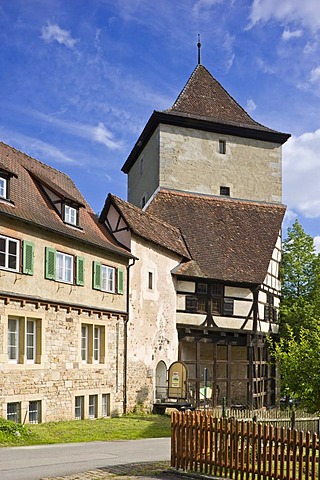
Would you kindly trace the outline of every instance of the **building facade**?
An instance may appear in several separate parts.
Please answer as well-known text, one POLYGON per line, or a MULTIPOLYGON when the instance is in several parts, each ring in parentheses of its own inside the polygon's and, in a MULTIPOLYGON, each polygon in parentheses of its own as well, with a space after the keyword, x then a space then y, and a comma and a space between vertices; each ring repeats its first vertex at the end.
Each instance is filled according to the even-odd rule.
POLYGON ((4 144, 0 144, 0 376, 0 416, 27 424, 65 419, 101 417, 123 412, 125 374, 124 335, 127 318, 126 279, 129 254, 125 249, 120 248, 101 226, 97 218, 68 176, 4 144))
POLYGON ((269 361, 267 336, 277 331, 280 290, 279 268, 281 256, 281 225, 285 209, 282 203, 281 146, 290 136, 273 130, 254 121, 202 65, 198 65, 172 107, 165 111, 153 113, 123 166, 123 170, 128 176, 128 204, 115 199, 106 204, 101 220, 124 246, 131 249, 139 259, 132 268, 130 275, 130 308, 128 328, 128 361, 136 370, 130 381, 134 391, 146 384, 145 404, 161 401, 168 386, 165 372, 171 362, 179 360, 187 367, 188 379, 185 388, 189 400, 197 405, 207 402, 217 406, 226 398, 228 404, 259 408, 274 405, 277 400, 275 372, 269 361), (186 249, 179 258, 173 258, 167 242, 171 228, 176 229, 176 237, 180 236, 186 249), (114 224, 109 217, 115 204, 120 218, 124 220, 132 205, 137 209, 128 222, 114 224), (144 214, 143 223, 153 225, 157 219, 166 231, 154 235, 155 227, 141 231, 137 226, 144 214), (168 347, 160 357, 158 339, 164 331, 168 347), (148 290, 148 280, 155 278, 153 292, 148 290), (159 311, 166 311, 162 325, 159 320, 159 311))

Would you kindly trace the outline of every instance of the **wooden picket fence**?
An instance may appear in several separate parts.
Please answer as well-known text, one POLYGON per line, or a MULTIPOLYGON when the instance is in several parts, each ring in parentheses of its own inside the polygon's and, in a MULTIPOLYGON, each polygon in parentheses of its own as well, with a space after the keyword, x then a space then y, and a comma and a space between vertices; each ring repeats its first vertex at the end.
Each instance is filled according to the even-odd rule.
POLYGON ((172 412, 171 423, 171 466, 177 469, 236 480, 319 480, 319 440, 317 434, 272 426, 271 424, 263 424, 250 421, 237 420, 233 418, 216 418, 207 412, 191 412, 172 412))

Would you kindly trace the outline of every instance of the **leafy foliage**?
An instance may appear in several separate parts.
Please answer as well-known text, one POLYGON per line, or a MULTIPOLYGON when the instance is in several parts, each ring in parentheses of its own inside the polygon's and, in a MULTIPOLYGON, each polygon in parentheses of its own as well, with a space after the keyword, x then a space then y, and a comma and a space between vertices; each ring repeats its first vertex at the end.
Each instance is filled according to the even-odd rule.
POLYGON ((282 301, 280 311, 280 339, 274 349, 274 355, 279 365, 281 377, 281 387, 283 393, 299 400, 301 406, 313 412, 320 411, 320 283, 320 257, 316 254, 312 237, 306 234, 297 219, 292 227, 288 229, 288 235, 283 244, 282 271, 282 301))

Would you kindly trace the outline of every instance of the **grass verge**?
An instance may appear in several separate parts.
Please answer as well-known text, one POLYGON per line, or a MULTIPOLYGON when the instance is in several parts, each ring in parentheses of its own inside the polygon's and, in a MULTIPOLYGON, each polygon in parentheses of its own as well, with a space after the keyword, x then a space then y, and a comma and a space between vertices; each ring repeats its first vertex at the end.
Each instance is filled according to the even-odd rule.
POLYGON ((135 415, 131 414, 122 417, 91 420, 51 422, 37 425, 28 425, 24 426, 15 423, 0 419, 0 446, 22 446, 48 444, 99 441, 126 440, 135 439, 167 437, 170 436, 170 416, 166 415, 135 415))

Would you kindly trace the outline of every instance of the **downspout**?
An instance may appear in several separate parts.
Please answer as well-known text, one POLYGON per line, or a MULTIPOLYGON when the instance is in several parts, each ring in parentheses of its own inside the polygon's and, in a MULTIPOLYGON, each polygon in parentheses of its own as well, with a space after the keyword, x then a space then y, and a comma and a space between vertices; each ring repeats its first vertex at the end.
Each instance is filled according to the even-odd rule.
POLYGON ((124 320, 124 369, 123 392, 123 414, 127 413, 127 339, 128 331, 129 313, 130 303, 129 299, 130 287, 130 269, 135 263, 136 259, 134 258, 132 263, 127 265, 127 274, 126 297, 126 310, 127 314, 124 320))

